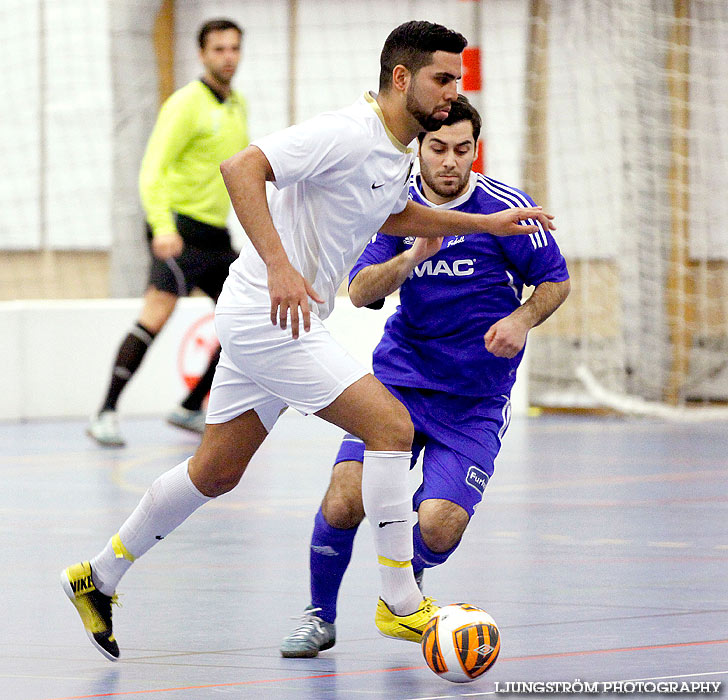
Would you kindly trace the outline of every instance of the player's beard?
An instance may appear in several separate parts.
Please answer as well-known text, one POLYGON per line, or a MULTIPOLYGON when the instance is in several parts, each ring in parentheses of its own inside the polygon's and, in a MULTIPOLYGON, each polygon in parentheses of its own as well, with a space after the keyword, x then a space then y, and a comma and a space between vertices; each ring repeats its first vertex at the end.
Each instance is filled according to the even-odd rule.
POLYGON ((436 175, 420 160, 421 177, 430 189, 439 196, 447 199, 457 197, 464 192, 468 185, 470 172, 470 168, 466 169, 453 184, 445 185, 441 185, 438 181, 436 175))
POLYGON ((414 96, 412 88, 407 90, 406 101, 406 107, 409 113, 415 118, 425 131, 430 132, 438 130, 442 125, 444 120, 437 119, 430 113, 425 112, 421 107, 419 103, 414 96))

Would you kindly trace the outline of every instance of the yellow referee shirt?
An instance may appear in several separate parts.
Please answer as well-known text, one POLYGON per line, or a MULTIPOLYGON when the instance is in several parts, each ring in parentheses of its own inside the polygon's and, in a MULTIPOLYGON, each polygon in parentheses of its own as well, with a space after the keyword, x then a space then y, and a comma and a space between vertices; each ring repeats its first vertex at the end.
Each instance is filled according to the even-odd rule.
POLYGON ((225 228, 230 205, 229 197, 219 170, 221 162, 247 146, 248 142, 246 107, 243 97, 234 90, 223 102, 203 81, 195 80, 173 93, 162 106, 142 160, 139 181, 142 204, 154 235, 175 233, 174 211, 207 224, 225 228))

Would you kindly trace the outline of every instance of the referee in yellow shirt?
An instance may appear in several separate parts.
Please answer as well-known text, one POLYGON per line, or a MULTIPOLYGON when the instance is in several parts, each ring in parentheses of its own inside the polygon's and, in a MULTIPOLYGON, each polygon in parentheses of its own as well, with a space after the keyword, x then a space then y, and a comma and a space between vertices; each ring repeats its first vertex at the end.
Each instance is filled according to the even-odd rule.
MULTIPOLYGON (((199 56, 204 69, 203 77, 188 84, 172 94, 162 107, 147 146, 139 176, 140 193, 147 220, 147 232, 153 257, 143 307, 137 321, 121 343, 114 365, 106 397, 98 413, 91 420, 87 433, 101 445, 118 447, 125 444, 119 429, 116 410, 120 394, 138 368, 149 346, 172 314, 178 299, 197 287, 216 301, 228 273, 228 267, 237 258, 226 225, 230 202, 219 168, 221 162, 246 147, 248 143, 246 108, 244 98, 230 87, 240 59, 243 30, 229 19, 215 19, 205 23, 198 32, 199 56)), ((203 401, 210 389, 219 354, 219 347, 203 376, 180 406, 170 413, 167 420, 174 425, 201 433, 204 428, 203 401)))

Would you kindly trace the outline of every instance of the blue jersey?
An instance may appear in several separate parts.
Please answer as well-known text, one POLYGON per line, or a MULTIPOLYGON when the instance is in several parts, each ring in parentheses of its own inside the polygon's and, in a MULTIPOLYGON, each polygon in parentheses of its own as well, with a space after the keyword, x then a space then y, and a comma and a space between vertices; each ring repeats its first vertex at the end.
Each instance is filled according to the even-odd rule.
MULTIPOLYGON (((508 315, 520 305, 524 285, 536 286, 546 281, 559 282, 569 279, 566 263, 551 233, 540 228, 537 233, 521 236, 499 237, 487 233, 445 237, 440 251, 416 267, 400 288, 400 305, 386 323, 384 334, 373 355, 373 372, 382 382, 393 385, 429 389, 467 396, 492 396, 510 393, 523 352, 511 359, 495 357, 484 348, 484 335, 493 323, 508 315)), ((532 200, 523 192, 480 174, 472 173, 467 191, 455 200, 442 205, 433 205, 421 194, 419 174, 411 177, 409 197, 416 202, 431 207, 486 214, 509 208, 534 206, 532 200)), ((415 239, 390 236, 379 233, 372 239, 350 273, 350 282, 363 267, 385 262, 413 244, 415 239)))

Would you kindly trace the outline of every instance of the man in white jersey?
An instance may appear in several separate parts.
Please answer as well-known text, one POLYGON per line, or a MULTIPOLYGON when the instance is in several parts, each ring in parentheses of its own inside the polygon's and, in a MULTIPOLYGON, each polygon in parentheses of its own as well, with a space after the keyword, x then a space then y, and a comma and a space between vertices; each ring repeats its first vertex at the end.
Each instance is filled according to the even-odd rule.
POLYGON ((392 31, 382 50, 379 95, 367 94, 350 107, 320 116, 259 140, 220 166, 234 209, 253 245, 233 265, 217 305, 216 322, 222 353, 213 384, 202 443, 195 454, 157 479, 119 530, 93 559, 66 568, 61 577, 64 590, 79 612, 90 640, 104 656, 115 661, 120 653, 112 631, 111 606, 119 580, 135 560, 171 532, 201 505, 233 489, 285 406, 315 414, 353 434, 364 442, 362 497, 367 516, 379 525, 374 534, 382 586, 374 620, 380 632, 391 637, 419 640, 423 628, 437 607, 418 590, 412 571, 411 502, 406 484, 414 429, 407 410, 388 390, 331 338, 322 323, 331 311, 336 290, 373 234, 378 230, 397 236, 463 235, 486 231, 496 235, 528 234, 550 225, 550 217, 537 208, 517 208, 486 215, 434 210, 408 201, 406 186, 416 150, 411 143, 420 132, 438 129, 457 96, 456 84, 461 74, 460 55, 467 42, 462 35, 430 22, 408 22, 392 31), (268 204, 266 181, 276 184, 268 204))

